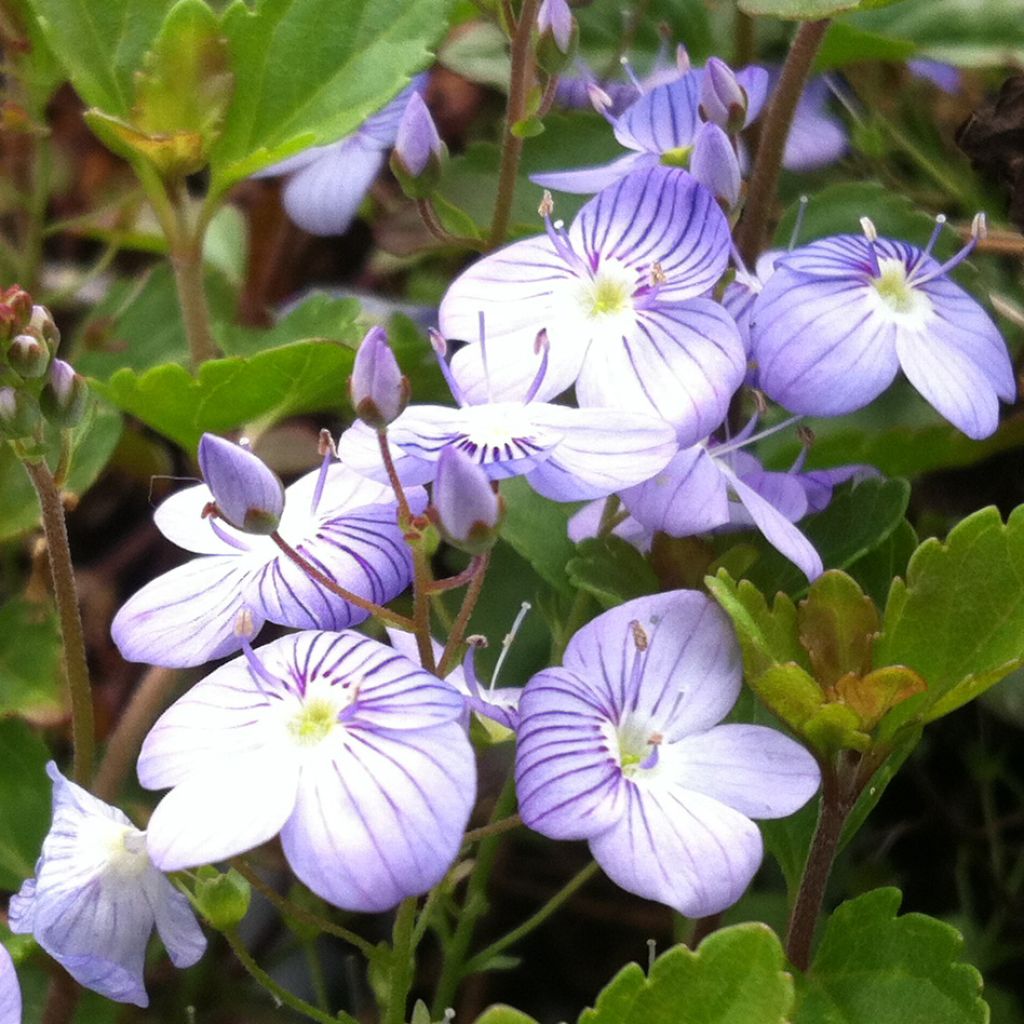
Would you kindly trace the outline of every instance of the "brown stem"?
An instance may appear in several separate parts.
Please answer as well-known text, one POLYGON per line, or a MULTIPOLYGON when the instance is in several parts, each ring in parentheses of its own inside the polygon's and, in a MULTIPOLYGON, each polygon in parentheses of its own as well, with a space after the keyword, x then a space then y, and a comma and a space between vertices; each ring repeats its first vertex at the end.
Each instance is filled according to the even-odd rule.
POLYGON ((434 580, 429 583, 426 588, 429 593, 434 594, 458 588, 471 582, 479 570, 479 557, 473 557, 466 569, 454 576, 439 580, 434 580))
POLYGON ((54 963, 54 972, 51 977, 45 1003, 40 1020, 40 1024, 67 1024, 74 1016, 81 993, 81 989, 65 971, 54 963))
POLYGON ((738 249, 748 265, 752 266, 765 245, 769 215, 775 199, 784 150, 793 116, 813 63, 830 23, 829 19, 803 22, 795 36, 764 118, 754 166, 750 177, 744 210, 735 236, 738 249))
POLYGON ((429 559, 421 543, 415 543, 412 548, 414 573, 413 584, 413 597, 415 632, 421 666, 432 674, 437 668, 434 656, 430 623, 430 585, 432 581, 432 574, 429 559))
POLYGON ((470 582, 438 666, 438 675, 443 678, 449 669, 457 651, 463 641, 466 629, 481 592, 489 563, 490 555, 489 551, 478 556, 478 570, 472 581, 470 582))
POLYGON ((504 242, 509 226, 519 164, 524 140, 513 132, 514 126, 525 117, 528 94, 534 75, 534 63, 531 46, 531 38, 541 0, 523 0, 512 43, 510 87, 506 114, 496 201, 488 241, 488 249, 496 248, 504 242))
POLYGON ((412 516, 404 488, 400 480, 390 452, 386 429, 376 431, 382 459, 390 484, 395 495, 399 510, 399 520, 403 528, 407 528, 412 516))
POLYGON ((274 532, 270 536, 281 551, 310 577, 330 592, 382 620, 410 632, 415 630, 414 620, 364 598, 340 586, 307 561, 301 554, 290 546, 278 533, 274 532))
POLYGON ((72 715, 72 735, 74 755, 73 772, 74 780, 85 788, 91 783, 94 759, 94 719, 90 680, 73 566, 69 546, 63 507, 60 494, 48 465, 42 462, 23 462, 39 499, 48 558, 61 631, 64 664, 72 715))

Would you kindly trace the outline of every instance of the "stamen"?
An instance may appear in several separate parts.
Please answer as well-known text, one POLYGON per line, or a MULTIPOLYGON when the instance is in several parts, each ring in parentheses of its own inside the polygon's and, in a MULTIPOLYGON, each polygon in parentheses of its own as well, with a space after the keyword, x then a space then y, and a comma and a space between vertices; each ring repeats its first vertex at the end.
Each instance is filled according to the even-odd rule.
POLYGON ((919 276, 912 273, 907 279, 907 283, 916 286, 923 285, 936 278, 945 275, 969 257, 976 247, 979 241, 987 236, 987 224, 984 212, 978 212, 973 219, 971 229, 971 237, 961 249, 961 250, 944 263, 930 271, 919 276))
POLYGON ((652 266, 650 272, 651 287, 655 288, 666 283, 668 279, 660 262, 656 261, 652 266))
POLYGON ((870 218, 862 217, 860 221, 861 226, 868 243, 868 249, 873 271, 873 276, 877 278, 882 276, 881 270, 875 246, 878 238, 877 230, 870 218))
POLYGON ((321 447, 322 461, 310 506, 310 515, 316 514, 326 483, 329 469, 336 455, 333 450, 333 442, 328 431, 321 431, 321 447), (327 434, 329 444, 325 446, 323 440, 323 434, 327 434))
POLYGON ((554 202, 552 194, 549 190, 545 189, 542 196, 542 199, 538 207, 538 213, 542 218, 546 219, 550 217, 554 210, 554 202))
POLYGON ((650 973, 654 965, 656 958, 657 943, 655 939, 650 938, 645 941, 648 949, 648 974, 650 973))
POLYGON ((716 458, 763 439, 789 427, 803 418, 801 415, 795 415, 773 426, 753 435, 745 436, 746 428, 734 439, 714 447, 711 452, 716 458))
POLYGON ((631 64, 628 57, 624 55, 618 59, 627 77, 638 93, 641 97, 644 93, 644 89, 631 64))
POLYGON ((663 734, 655 731, 647 741, 651 749, 646 759, 639 765, 640 769, 645 770, 654 768, 658 764, 660 747, 664 740, 663 734))
POLYGON ((935 225, 924 251, 925 255, 931 255, 933 248, 936 243, 947 220, 946 216, 940 213, 935 218, 935 225))
POLYGON ((475 667, 475 651, 479 648, 486 648, 488 644, 487 639, 477 633, 466 638, 467 649, 462 665, 467 687, 474 698, 481 699, 482 688, 475 667))
POLYGON ((687 49, 683 44, 679 44, 676 49, 676 65, 681 75, 691 72, 692 64, 687 49))
POLYGON ((459 407, 465 407, 467 403, 463 393, 452 373, 446 358, 447 354, 447 343, 443 336, 435 328, 429 328, 428 333, 430 342, 440 369, 454 399, 459 407))
POLYGON ((255 654, 250 642, 250 638, 254 632, 251 612, 246 607, 239 612, 235 626, 235 632, 241 639, 243 652, 252 678, 257 688, 264 697, 270 699, 280 699, 280 695, 276 691, 281 684, 281 680, 277 679, 268 671, 255 654), (261 681, 270 687, 269 691, 261 685, 261 681))
POLYGON ((597 84, 593 82, 587 85, 588 97, 594 109, 610 123, 614 126, 616 120, 611 113, 614 103, 610 95, 597 84))
POLYGON ((207 517, 211 529, 216 536, 225 543, 234 548, 241 551, 251 551, 251 546, 241 539, 231 535, 220 526, 216 513, 207 517))
POLYGON ((738 271, 748 278, 753 277, 748 270, 744 260, 734 241, 730 237, 730 250, 732 259, 738 271))
POLYGON ((796 246, 803 224, 807 207, 809 203, 809 199, 807 195, 801 195, 799 198, 799 205, 794 224, 788 244, 787 251, 792 252, 796 246))
POLYGON ((524 601, 517 614, 509 631, 503 639, 502 644, 502 649, 497 660, 491 679, 489 689, 493 690, 497 682, 499 674, 505 660, 522 624, 532 607, 531 603, 524 601))
POLYGON ((649 640, 647 635, 639 621, 634 620, 630 622, 630 627, 635 648, 639 652, 645 652, 648 648, 649 640))
POLYGON ((539 354, 541 358, 540 366, 528 390, 524 400, 524 404, 530 403, 539 391, 546 374, 549 358, 549 350, 550 346, 546 328, 543 328, 537 335, 535 342, 535 353, 539 354))

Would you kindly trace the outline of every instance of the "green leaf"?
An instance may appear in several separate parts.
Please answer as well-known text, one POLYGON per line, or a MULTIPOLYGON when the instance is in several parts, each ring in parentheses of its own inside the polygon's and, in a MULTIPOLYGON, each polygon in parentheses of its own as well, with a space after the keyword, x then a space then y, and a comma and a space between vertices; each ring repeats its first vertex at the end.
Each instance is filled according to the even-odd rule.
POLYGON ((774 932, 764 924, 748 923, 721 929, 704 940, 696 951, 677 945, 656 959, 646 979, 638 964, 627 965, 601 993, 594 1008, 583 1011, 578 1024, 758 1024, 786 1024, 793 1001, 793 982, 786 970, 781 946, 774 932))
MULTIPOLYGON (((70 472, 63 489, 66 493, 78 496, 84 494, 96 479, 109 460, 119 440, 122 428, 121 415, 95 402, 86 418, 73 432, 73 453, 70 472)), ((0 490, 0 540, 5 540, 37 528, 40 521, 40 512, 37 497, 29 479, 9 445, 4 444, 0 446, 0 478, 5 483, 0 490)), ((55 467, 58 457, 59 438, 54 437, 48 458, 49 464, 55 467)))
POLYGON ((10 29, 20 37, 16 41, 12 39, 5 47, 5 59, 11 63, 12 77, 20 88, 11 88, 12 96, 19 93, 30 116, 40 121, 45 118, 47 104, 56 90, 65 80, 65 73, 50 47, 27 0, 4 0, 0 5, 10 29))
POLYGON ((571 588, 565 567, 576 552, 568 536, 568 520, 573 507, 552 502, 538 495, 521 476, 502 481, 501 494, 506 504, 506 514, 501 530, 501 537, 532 566, 539 576, 558 591, 568 593, 571 588))
MULTIPOLYGON (((359 303, 353 299, 337 299, 323 293, 314 293, 268 328, 251 328, 228 323, 218 325, 216 332, 218 343, 226 355, 250 355, 297 341, 317 339, 343 340, 354 350, 362 333, 355 323, 360 311, 359 303)), ((338 381, 341 390, 345 389, 345 379, 338 381)))
POLYGON ((17 716, 39 724, 53 724, 65 716, 67 705, 61 662, 61 638, 55 612, 49 604, 42 605, 19 598, 9 601, 0 608, 0 717, 17 716))
POLYGON ((744 13, 755 16, 765 16, 791 20, 813 20, 831 17, 835 14, 853 9, 859 6, 860 0, 739 0, 738 6, 744 13))
POLYGON ((981 998, 981 976, 975 968, 958 960, 964 940, 954 927, 919 913, 896 916, 902 897, 895 887, 875 890, 842 904, 829 919, 822 941, 799 994, 794 1024, 988 1024, 988 1008, 981 998))
POLYGON ((354 362, 353 347, 328 341, 308 341, 267 350, 249 357, 232 357, 208 361, 201 366, 196 378, 178 364, 160 365, 140 374, 130 369, 117 370, 106 383, 94 382, 96 390, 123 411, 129 413, 189 451, 195 450, 202 432, 224 433, 254 421, 275 421, 295 413, 339 411, 347 401, 345 384, 354 362))
POLYGON ((489 21, 475 20, 464 26, 457 34, 453 34, 441 47, 438 54, 438 62, 468 80, 507 92, 511 69, 508 40, 499 26, 489 21))
POLYGON ((878 61, 901 62, 913 56, 919 48, 914 42, 860 29, 846 20, 836 20, 831 25, 815 61, 815 69, 820 72, 831 70, 862 61, 878 61))
POLYGON ((363 120, 386 104, 429 59, 428 46, 444 31, 446 0, 348 0, 340 10, 336 0, 259 0, 254 10, 241 0, 236 0, 224 14, 222 26, 230 48, 236 87, 221 136, 212 154, 213 191, 218 194, 233 183, 305 147, 331 142, 354 130, 363 120))
POLYGON ((535 1018, 506 1005, 495 1005, 485 1010, 476 1020, 475 1024, 537 1024, 535 1018))
POLYGON ((0 764, 4 765, 0 777, 0 888, 12 891, 17 890, 23 880, 31 875, 50 821, 50 783, 44 768, 51 756, 45 745, 25 723, 14 719, 0 722, 0 764))
MULTIPOLYGON (((801 521, 798 526, 818 551, 826 568, 845 568, 885 541, 903 520, 909 499, 910 488, 906 481, 871 478, 837 491, 832 501, 824 511, 801 521)), ((760 557, 745 574, 759 589, 772 593, 777 590, 796 595, 807 589, 807 578, 759 534, 748 540, 760 551, 760 557)))
POLYGON ((591 594, 606 608, 611 608, 628 600, 657 592, 659 588, 657 576, 645 558, 634 546, 615 536, 585 539, 577 547, 577 555, 567 563, 566 570, 572 585, 591 594))
POLYGON ((885 610, 882 634, 875 647, 876 665, 905 664, 920 674, 927 683, 928 691, 893 710, 884 723, 889 730, 919 714, 927 722, 960 707, 1024 663, 1024 505, 1013 512, 1004 526, 996 508, 983 509, 958 524, 943 542, 931 538, 922 544, 910 560, 905 581, 894 579, 885 610))
POLYGON ((880 607, 884 606, 892 580, 896 576, 904 575, 910 558, 918 545, 917 533, 908 521, 903 520, 887 539, 847 567, 848 573, 857 581, 868 596, 880 607))
POLYGON ((86 103, 116 117, 129 118, 134 96, 134 74, 142 65, 144 55, 152 46, 172 0, 27 0, 52 50, 62 62, 75 89, 86 103))

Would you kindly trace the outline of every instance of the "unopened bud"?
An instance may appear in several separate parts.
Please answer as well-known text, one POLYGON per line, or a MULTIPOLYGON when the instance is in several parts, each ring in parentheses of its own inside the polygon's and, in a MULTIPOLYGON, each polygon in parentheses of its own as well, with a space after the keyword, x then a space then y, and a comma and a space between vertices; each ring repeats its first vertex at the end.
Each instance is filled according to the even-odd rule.
POLYGON ((256 534, 271 534, 277 529, 284 506, 284 490, 280 480, 255 454, 243 447, 206 432, 201 438, 198 453, 198 460, 204 480, 212 493, 220 516, 237 529, 256 534))
POLYGON ((51 352, 55 351, 60 341, 60 333, 50 312, 45 306, 33 305, 26 332, 44 341, 50 348, 51 352))
POLYGON ((30 319, 33 306, 30 294, 18 285, 13 285, 0 293, 0 330, 6 339, 24 331, 30 319))
POLYGON ((68 363, 59 359, 55 359, 50 363, 48 379, 40 394, 40 407, 47 420, 56 426, 66 428, 75 426, 82 418, 86 409, 88 397, 88 388, 83 377, 76 373, 68 363))
POLYGON ((375 326, 365 336, 357 352, 350 381, 350 394, 353 407, 358 418, 379 431, 398 418, 407 406, 411 391, 409 381, 402 373, 388 341, 387 333, 383 327, 375 326))
POLYGON ((426 104, 418 92, 413 92, 405 108, 399 125, 394 149, 390 161, 391 169, 406 195, 414 199, 424 198, 435 190, 440 180, 447 149, 440 137, 426 104))
POLYGON ((8 387, 0 388, 0 435, 13 440, 33 436, 41 418, 38 406, 32 397, 21 391, 8 387))
POLYGON ((718 58, 713 57, 708 60, 701 80, 700 97, 700 112, 706 121, 716 124, 727 132, 735 133, 742 129, 746 120, 749 100, 746 92, 740 84, 731 68, 718 58))
POLYGON ((7 351, 7 362, 11 369, 22 379, 35 379, 43 376, 46 372, 50 359, 50 352, 45 343, 28 334, 18 334, 12 340, 7 351))
POLYGON ((441 454, 433 489, 433 509, 442 533, 449 543, 471 554, 480 554, 491 548, 497 540, 504 509, 502 499, 495 492, 483 468, 460 451, 448 446, 441 454))
POLYGON ((204 866, 197 870, 194 895, 196 907, 212 927, 220 931, 226 931, 238 925, 248 913, 251 897, 251 888, 249 883, 235 868, 223 873, 210 866, 204 866))
POLYGON ((742 182, 739 162, 730 138, 716 123, 707 122, 699 129, 690 160, 690 172, 700 183, 704 185, 727 210, 732 210, 739 202, 742 182))
POLYGON ((542 0, 538 13, 536 25, 538 34, 536 54, 539 65, 550 74, 559 74, 568 65, 575 53, 578 41, 578 27, 571 13, 567 0, 542 0))

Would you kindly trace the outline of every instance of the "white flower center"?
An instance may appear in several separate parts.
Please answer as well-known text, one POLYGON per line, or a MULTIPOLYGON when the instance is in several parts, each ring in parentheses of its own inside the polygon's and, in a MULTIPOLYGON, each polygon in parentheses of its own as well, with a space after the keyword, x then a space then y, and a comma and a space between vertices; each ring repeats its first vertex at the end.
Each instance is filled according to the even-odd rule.
POLYGON ((518 403, 504 402, 500 403, 463 407, 463 412, 467 421, 466 435, 472 442, 481 447, 499 448, 512 442, 518 437, 528 437, 533 431, 533 426, 525 407, 518 403))
POLYGON ((921 320, 931 314, 931 302, 925 293, 915 287, 908 281, 906 267, 901 260, 883 257, 878 259, 880 275, 872 279, 872 284, 881 301, 880 308, 892 321, 921 320))
POLYGON ((325 698, 315 698, 305 702, 297 713, 289 720, 288 730, 294 742, 300 746, 315 746, 324 740, 331 732, 337 724, 339 708, 336 703, 325 698))
POLYGON ((648 720, 628 717, 618 726, 615 735, 617 740, 619 761, 623 776, 635 780, 641 777, 650 777, 657 773, 660 761, 659 749, 663 741, 663 736, 648 720))
POLYGON ((577 290, 577 301, 585 319, 600 321, 604 324, 625 318, 631 321, 634 308, 632 298, 636 288, 636 273, 620 261, 608 260, 603 262, 595 275, 589 279, 580 281, 577 290))
POLYGON ((149 868, 150 862, 145 843, 145 833, 131 826, 127 826, 103 816, 91 816, 80 821, 77 838, 82 850, 82 861, 90 861, 94 858, 106 862, 106 871, 121 878, 131 878, 139 876, 149 868))

